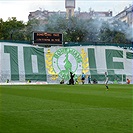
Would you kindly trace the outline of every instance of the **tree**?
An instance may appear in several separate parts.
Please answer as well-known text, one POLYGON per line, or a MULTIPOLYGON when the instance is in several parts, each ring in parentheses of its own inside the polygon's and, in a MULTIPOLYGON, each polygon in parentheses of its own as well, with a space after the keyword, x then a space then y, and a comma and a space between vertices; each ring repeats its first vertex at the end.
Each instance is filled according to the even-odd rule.
POLYGON ((103 22, 102 26, 101 27, 99 37, 101 42, 110 43, 131 43, 131 40, 128 40, 127 37, 127 32, 129 29, 128 25, 125 25, 125 23, 118 21, 114 21, 111 23, 107 22, 103 22))
POLYGON ((3 22, 4 24, 2 17, 0 20, 0 39, 3 39, 3 22))
POLYGON ((42 18, 41 20, 35 19, 31 20, 26 23, 22 21, 18 21, 15 17, 10 18, 9 17, 7 21, 4 22, 1 18, 0 21, 0 39, 3 40, 17 40, 28 41, 32 41, 32 37, 33 33, 31 32, 38 31, 49 32, 62 33, 64 42, 91 42, 102 43, 100 42, 109 43, 131 43, 132 38, 133 38, 131 34, 132 30, 127 24, 120 21, 119 20, 111 22, 97 19, 90 19, 88 20, 80 19, 77 17, 71 17, 67 20, 66 17, 59 14, 54 14, 43 20, 42 18))
POLYGON ((24 40, 24 36, 22 31, 25 26, 26 25, 22 22, 24 21, 17 21, 16 17, 11 17, 13 18, 8 18, 8 20, 4 22, 3 23, 2 19, 0 24, 2 35, 1 34, 1 39, 6 40, 24 40))
POLYGON ((66 18, 67 17, 63 16, 57 14, 55 15, 50 16, 48 20, 48 24, 46 24, 46 27, 47 31, 52 32, 58 32, 63 33, 63 38, 64 42, 79 42, 83 41, 86 33, 86 30, 83 24, 82 23, 84 22, 80 22, 83 20, 79 20, 79 19, 75 17, 71 17, 70 19, 66 19, 66 18))

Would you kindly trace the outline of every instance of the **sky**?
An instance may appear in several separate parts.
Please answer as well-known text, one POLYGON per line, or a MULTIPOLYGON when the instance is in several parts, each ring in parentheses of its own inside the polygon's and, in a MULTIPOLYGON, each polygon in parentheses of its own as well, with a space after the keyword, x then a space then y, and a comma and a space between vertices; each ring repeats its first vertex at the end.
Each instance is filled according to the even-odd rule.
MULTIPOLYGON (((0 0, 0 18, 1 18, 5 21, 10 17, 16 17, 18 21, 21 20, 25 22, 29 21, 28 20, 28 16, 30 12, 33 12, 37 10, 41 10, 56 11, 65 11, 65 0, 0 0)), ((75 11, 79 9, 77 8, 80 7, 82 13, 83 12, 85 11, 88 12, 90 8, 95 11, 109 11, 109 10, 113 12, 113 16, 114 16, 120 12, 126 8, 124 7, 128 7, 133 4, 133 0, 76 0, 76 4, 75 11)))

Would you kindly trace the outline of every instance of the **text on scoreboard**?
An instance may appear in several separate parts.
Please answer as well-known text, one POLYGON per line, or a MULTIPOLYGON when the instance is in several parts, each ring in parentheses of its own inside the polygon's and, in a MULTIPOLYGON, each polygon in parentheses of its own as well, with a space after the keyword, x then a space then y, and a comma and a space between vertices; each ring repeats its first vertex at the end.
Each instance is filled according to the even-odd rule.
POLYGON ((34 31, 33 36, 34 43, 45 44, 62 44, 62 34, 60 33, 54 33, 40 32, 35 32, 34 31))

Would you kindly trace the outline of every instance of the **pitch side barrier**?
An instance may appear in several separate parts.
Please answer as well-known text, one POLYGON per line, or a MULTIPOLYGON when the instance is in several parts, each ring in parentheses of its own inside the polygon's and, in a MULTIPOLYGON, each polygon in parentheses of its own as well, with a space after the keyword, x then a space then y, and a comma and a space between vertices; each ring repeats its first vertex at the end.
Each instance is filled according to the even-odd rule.
MULTIPOLYGON (((39 81, 32 80, 22 81, 10 81, 8 78, 5 82, 1 82, 0 84, 3 85, 39 85, 54 84, 60 84, 61 80, 59 80, 55 82, 39 81)), ((133 84, 133 79, 131 75, 127 75, 125 78, 125 75, 123 75, 117 74, 119 75, 108 75, 109 79, 108 84, 127 84, 127 79, 130 79, 130 84, 133 84)), ((90 84, 104 84, 105 82, 105 78, 104 74, 99 74, 99 75, 86 75, 85 81, 84 84, 88 84, 92 83, 90 84), (88 80, 88 76, 90 77, 90 83, 89 82, 88 80)), ((74 83, 77 84, 82 84, 81 75, 78 75, 77 77, 77 74, 75 79, 74 77, 74 83)), ((68 80, 64 80, 64 84, 69 84, 70 76, 68 80)))

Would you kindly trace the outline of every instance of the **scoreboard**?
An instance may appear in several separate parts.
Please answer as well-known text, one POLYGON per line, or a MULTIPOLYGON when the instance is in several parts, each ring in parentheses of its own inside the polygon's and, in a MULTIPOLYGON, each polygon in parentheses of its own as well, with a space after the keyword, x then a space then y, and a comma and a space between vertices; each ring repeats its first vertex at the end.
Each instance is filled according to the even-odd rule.
POLYGON ((33 32, 33 44, 44 45, 51 45, 49 44, 54 45, 62 45, 63 41, 63 35, 60 33, 54 33, 40 32, 33 32))

